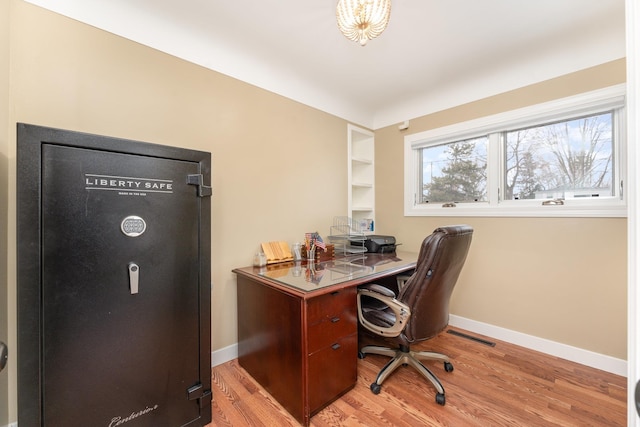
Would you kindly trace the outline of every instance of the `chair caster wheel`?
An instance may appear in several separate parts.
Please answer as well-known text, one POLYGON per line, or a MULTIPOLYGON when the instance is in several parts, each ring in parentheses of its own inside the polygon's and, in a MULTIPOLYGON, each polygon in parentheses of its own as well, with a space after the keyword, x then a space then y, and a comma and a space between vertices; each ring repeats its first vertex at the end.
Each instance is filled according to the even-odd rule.
POLYGON ((366 356, 366 354, 360 351, 358 351, 358 358, 360 359, 364 359, 366 356))
POLYGON ((381 390, 381 386, 375 382, 370 385, 370 388, 373 394, 379 394, 381 390))
POLYGON ((445 404, 445 395, 442 393, 437 393, 435 399, 437 404, 444 406, 445 404))
POLYGON ((452 372, 454 369, 453 365, 449 362, 444 362, 444 368, 446 372, 452 372))

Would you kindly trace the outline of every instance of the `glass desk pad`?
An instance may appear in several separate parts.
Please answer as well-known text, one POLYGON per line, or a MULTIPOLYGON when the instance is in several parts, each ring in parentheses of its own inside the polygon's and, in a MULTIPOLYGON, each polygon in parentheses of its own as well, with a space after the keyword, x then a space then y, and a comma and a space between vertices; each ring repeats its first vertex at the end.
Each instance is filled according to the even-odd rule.
POLYGON ((364 278, 368 276, 383 276, 385 272, 398 270, 398 273, 414 268, 418 253, 396 251, 396 253, 382 254, 373 253, 355 254, 323 262, 309 263, 302 261, 268 265, 260 268, 254 268, 254 274, 273 280, 281 284, 306 292, 313 291, 329 286, 356 279, 364 278))

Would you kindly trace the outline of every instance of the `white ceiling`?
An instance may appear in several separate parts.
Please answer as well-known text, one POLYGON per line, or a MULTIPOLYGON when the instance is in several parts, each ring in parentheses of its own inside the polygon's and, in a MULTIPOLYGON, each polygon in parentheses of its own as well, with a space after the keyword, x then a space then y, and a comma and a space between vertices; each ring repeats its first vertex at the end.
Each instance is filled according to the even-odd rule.
POLYGON ((335 25, 335 0, 26 0, 32 3, 279 94, 370 128, 375 129, 626 56, 624 0, 392 0, 391 23, 383 34, 363 47, 346 39, 335 25))

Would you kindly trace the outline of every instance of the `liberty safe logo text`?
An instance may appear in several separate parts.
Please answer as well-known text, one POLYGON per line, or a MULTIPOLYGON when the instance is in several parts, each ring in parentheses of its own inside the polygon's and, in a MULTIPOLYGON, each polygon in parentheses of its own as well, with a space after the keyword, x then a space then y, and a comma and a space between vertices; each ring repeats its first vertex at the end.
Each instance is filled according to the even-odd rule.
POLYGON ((128 196, 145 196, 149 193, 162 193, 169 194, 173 193, 173 181, 164 179, 149 178, 129 177, 93 174, 85 174, 85 189, 91 191, 95 190, 104 191, 116 191, 119 195, 128 196))

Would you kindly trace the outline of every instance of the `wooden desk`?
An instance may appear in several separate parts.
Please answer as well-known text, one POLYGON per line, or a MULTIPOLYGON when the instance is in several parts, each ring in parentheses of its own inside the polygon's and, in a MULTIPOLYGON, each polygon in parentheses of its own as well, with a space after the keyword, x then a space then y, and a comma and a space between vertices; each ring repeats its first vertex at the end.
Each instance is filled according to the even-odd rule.
POLYGON ((271 265, 262 268, 248 267, 232 270, 237 274, 238 334, 239 363, 249 373, 303 425, 308 426, 312 416, 355 385, 357 377, 357 314, 356 287, 360 284, 387 279, 415 268, 418 253, 398 252, 394 254, 365 254, 308 265, 304 262, 271 265))

